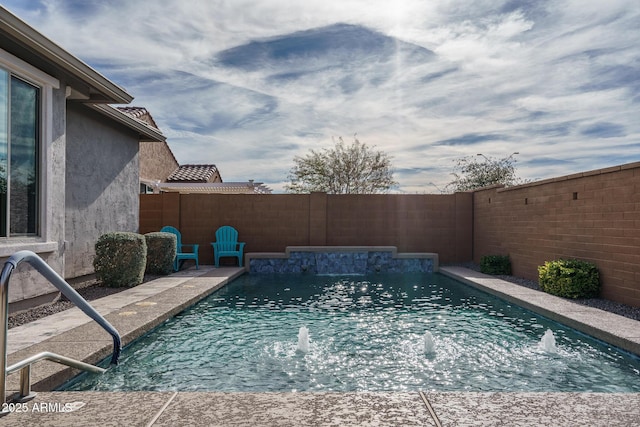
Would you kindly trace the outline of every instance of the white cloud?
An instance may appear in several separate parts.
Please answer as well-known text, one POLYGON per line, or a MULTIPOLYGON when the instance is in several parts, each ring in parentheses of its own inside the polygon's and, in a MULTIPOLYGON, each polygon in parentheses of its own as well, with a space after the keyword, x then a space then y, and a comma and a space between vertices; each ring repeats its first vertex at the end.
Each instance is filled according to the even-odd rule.
POLYGON ((281 190, 294 155, 304 154, 311 148, 330 145, 332 136, 350 137, 357 132, 360 139, 392 154, 403 192, 430 192, 452 180, 449 174, 454 158, 479 153, 501 157, 518 150, 519 172, 528 178, 542 178, 640 160, 638 109, 640 102, 640 5, 635 1, 530 1, 384 0, 235 1, 183 0, 79 2, 9 0, 4 5, 59 44, 129 90, 136 98, 133 104, 147 107, 167 136, 180 163, 216 163, 227 181, 254 179, 281 190), (429 61, 401 54, 364 57, 362 52, 351 61, 339 56, 309 55, 306 60, 265 62, 249 71, 216 63, 216 55, 227 49, 338 23, 359 25, 436 53, 429 61), (289 71, 300 73, 293 78, 275 76, 289 71))

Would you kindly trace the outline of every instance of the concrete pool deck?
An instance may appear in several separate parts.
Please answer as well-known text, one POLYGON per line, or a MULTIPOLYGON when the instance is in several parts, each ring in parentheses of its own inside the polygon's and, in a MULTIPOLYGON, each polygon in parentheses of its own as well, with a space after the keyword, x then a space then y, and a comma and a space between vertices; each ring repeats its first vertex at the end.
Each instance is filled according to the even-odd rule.
MULTIPOLYGON (((640 425, 640 393, 471 393, 453 392, 357 393, 231 393, 209 392, 62 392, 50 391, 79 372, 45 360, 32 366, 32 389, 38 393, 35 399, 11 408, 14 412, 0 418, 0 426, 82 426, 105 425, 148 426, 188 425, 219 426, 239 425, 268 426, 330 425, 345 426, 375 425, 468 426, 488 425, 523 426, 581 426, 586 425, 631 426, 640 425)), ((125 345, 242 274, 244 269, 201 266, 200 270, 190 269, 90 302, 120 333, 125 345)), ((640 322, 574 303, 459 267, 441 267, 441 272, 547 316, 623 348, 640 353, 640 322)), ((42 351, 49 351, 95 364, 111 354, 112 338, 76 307, 10 330, 8 334, 8 365, 42 351)), ((18 374, 11 374, 7 382, 8 395, 18 389, 18 374)))

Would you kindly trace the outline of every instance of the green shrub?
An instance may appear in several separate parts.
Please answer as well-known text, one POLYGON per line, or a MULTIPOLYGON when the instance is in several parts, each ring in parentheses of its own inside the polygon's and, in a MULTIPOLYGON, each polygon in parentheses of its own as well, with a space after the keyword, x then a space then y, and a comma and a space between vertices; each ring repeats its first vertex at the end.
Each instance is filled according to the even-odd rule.
POLYGON ((488 255, 481 258, 480 267, 482 273, 494 275, 511 275, 511 263, 508 255, 488 255))
POLYGON ((172 233, 158 232, 145 233, 145 237, 147 248, 147 252, 146 273, 153 274, 167 275, 173 271, 173 264, 176 256, 177 240, 176 235, 172 233))
POLYGON ((147 250, 144 236, 136 233, 126 232, 112 232, 100 236, 95 246, 96 253, 93 264, 97 278, 104 284, 111 287, 131 287, 142 283, 146 264, 146 254, 147 250))
POLYGON ((569 298, 586 298, 595 297, 599 294, 600 286, 598 268, 592 263, 574 259, 548 261, 543 265, 538 267, 539 277, 539 283, 542 290, 548 293, 562 297, 569 298))

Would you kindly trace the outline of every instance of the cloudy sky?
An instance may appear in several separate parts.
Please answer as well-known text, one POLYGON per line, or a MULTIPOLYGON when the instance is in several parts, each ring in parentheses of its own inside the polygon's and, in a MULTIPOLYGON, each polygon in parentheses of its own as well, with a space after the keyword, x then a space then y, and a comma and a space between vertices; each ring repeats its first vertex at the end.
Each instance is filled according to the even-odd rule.
POLYGON ((257 180, 281 192, 295 155, 333 146, 332 138, 342 136, 348 143, 356 132, 359 140, 392 155, 398 187, 394 193, 436 193, 450 181, 455 159, 479 153, 492 157, 505 157, 516 151, 518 176, 528 179, 541 179, 640 161, 640 3, 636 0, 302 0, 137 0, 3 0, 2 5, 136 97, 131 105, 147 107, 160 127, 180 164, 215 163, 226 181, 257 180))

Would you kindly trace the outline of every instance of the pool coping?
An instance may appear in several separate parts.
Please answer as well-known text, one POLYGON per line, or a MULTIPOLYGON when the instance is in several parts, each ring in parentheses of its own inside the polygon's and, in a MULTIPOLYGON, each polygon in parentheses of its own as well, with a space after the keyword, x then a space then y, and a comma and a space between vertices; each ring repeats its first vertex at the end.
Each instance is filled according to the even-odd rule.
POLYGON ((138 426, 271 426, 288 427, 311 426, 434 426, 492 426, 634 426, 640 423, 640 396, 636 394, 574 393, 479 393, 439 392, 285 393, 158 392, 44 392, 23 408, 24 412, 9 414, 0 418, 0 425, 13 427, 41 425, 66 427, 79 426, 111 426, 115 425, 138 426), (72 413, 49 407, 52 403, 58 407, 80 407, 72 413))
MULTIPOLYGON (((324 425, 337 423, 341 425, 497 425, 509 419, 509 425, 612 425, 640 425, 640 393, 537 393, 501 392, 323 393, 230 393, 208 392, 72 392, 50 391, 79 372, 44 360, 32 367, 33 390, 39 392, 34 400, 26 403, 27 413, 0 416, 0 425, 93 425, 113 423, 152 426, 184 424, 190 420, 199 425, 324 425), (51 407, 51 402, 62 405, 80 401, 85 407, 69 413, 51 407), (40 405, 45 404, 45 410, 33 411, 40 405)), ((189 269, 92 302, 95 307, 119 330, 126 344, 223 286, 245 271, 240 268, 201 266, 200 270, 189 269)), ((475 287, 569 325, 622 348, 625 344, 636 350, 640 340, 633 331, 640 332, 640 322, 574 303, 464 268, 440 266, 440 272, 475 287)), ((8 357, 9 365, 41 351, 51 351, 95 364, 111 353, 111 337, 76 308, 47 317, 34 326, 36 322, 9 330, 8 341, 11 351, 8 357), (31 342, 25 340, 25 335, 31 336, 31 342)), ((18 375, 12 373, 7 380, 8 394, 18 389, 18 375)))

